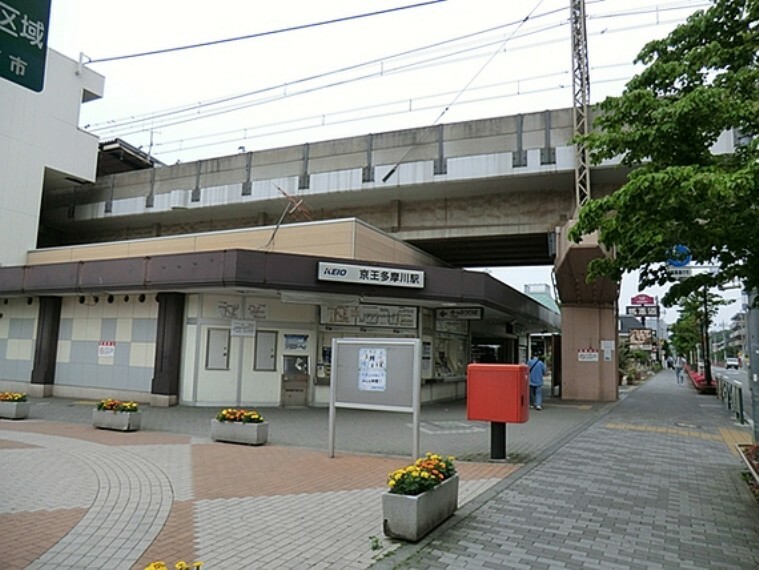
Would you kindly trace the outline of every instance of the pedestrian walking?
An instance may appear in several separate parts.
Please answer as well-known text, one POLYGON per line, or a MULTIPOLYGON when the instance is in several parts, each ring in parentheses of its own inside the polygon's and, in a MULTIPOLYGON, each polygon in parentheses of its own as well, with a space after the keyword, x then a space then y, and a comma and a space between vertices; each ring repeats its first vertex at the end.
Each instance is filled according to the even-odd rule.
POLYGON ((678 384, 683 384, 683 370, 685 366, 686 362, 682 355, 676 357, 674 364, 675 376, 678 384))
POLYGON ((529 370, 530 400, 530 407, 536 410, 542 410, 542 389, 545 372, 545 366, 539 353, 536 353, 527 363, 529 370))

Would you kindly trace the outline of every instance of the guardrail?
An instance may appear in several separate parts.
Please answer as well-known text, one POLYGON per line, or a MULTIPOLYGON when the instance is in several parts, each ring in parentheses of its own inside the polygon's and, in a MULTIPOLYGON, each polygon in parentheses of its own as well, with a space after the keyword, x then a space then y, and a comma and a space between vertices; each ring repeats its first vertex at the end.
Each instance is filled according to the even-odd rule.
POLYGON ((718 373, 715 376, 717 383, 717 389, 716 394, 718 399, 722 400, 728 410, 734 411, 737 420, 742 424, 746 423, 744 411, 743 394, 743 389, 742 382, 727 377, 718 373))

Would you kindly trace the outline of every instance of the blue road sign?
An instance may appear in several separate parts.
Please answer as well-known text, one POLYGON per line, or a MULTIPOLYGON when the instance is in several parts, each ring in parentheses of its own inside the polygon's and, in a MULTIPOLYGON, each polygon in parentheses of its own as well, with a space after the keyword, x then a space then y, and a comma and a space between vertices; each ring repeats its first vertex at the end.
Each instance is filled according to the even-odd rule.
POLYGON ((673 247, 672 254, 674 256, 667 260, 667 264, 674 267, 685 267, 691 262, 692 258, 690 251, 686 246, 682 245, 677 245, 673 247))

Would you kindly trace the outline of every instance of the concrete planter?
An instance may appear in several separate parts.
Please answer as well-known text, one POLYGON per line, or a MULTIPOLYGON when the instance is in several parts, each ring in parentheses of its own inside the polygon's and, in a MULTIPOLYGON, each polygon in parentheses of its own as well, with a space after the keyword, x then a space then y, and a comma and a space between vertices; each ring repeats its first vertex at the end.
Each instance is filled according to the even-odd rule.
POLYGON ((451 516, 457 508, 458 500, 459 478, 457 473, 431 490, 416 496, 399 495, 387 492, 382 495, 383 525, 384 532, 387 536, 413 542, 417 542, 451 516))
POLYGON ((141 412, 118 412, 110 410, 99 410, 95 409, 93 412, 93 426, 100 429, 105 429, 121 431, 138 431, 141 426, 141 412))
POLYGON ((21 401, 0 401, 0 418, 7 419, 25 419, 29 416, 31 405, 31 403, 27 401, 19 402, 21 401))
POLYGON ((752 446, 748 444, 736 444, 739 454, 743 460, 756 483, 759 484, 759 473, 753 462, 747 457, 749 450, 752 446))
POLYGON ((223 422, 213 419, 211 422, 211 438, 215 441, 238 443, 250 445, 265 445, 268 440, 269 422, 254 423, 232 422, 223 422))

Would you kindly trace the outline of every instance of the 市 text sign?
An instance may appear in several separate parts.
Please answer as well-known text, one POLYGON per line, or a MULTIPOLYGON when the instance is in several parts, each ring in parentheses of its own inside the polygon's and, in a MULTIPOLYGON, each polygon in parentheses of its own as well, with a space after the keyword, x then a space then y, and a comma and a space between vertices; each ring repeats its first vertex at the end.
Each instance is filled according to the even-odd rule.
POLYGON ((0 77, 36 92, 41 92, 44 86, 49 17, 51 0, 0 0, 0 77))

